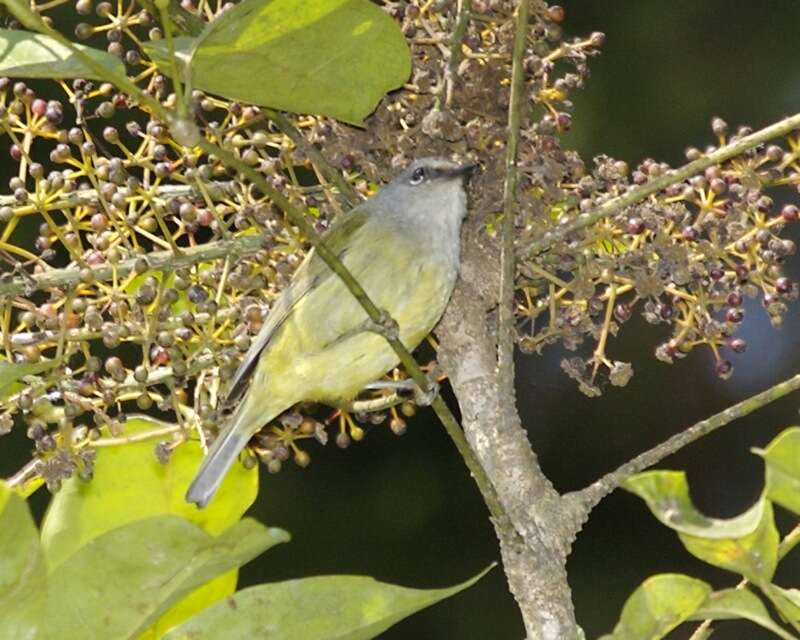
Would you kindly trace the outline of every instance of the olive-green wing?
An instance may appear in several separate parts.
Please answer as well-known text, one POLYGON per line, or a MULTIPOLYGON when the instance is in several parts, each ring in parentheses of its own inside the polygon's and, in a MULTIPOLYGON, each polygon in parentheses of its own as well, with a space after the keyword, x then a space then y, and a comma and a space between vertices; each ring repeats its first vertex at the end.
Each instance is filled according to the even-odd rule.
MULTIPOLYGON (((334 274, 312 248, 295 274, 290 285, 280 296, 269 313, 263 326, 245 355, 231 381, 224 404, 229 406, 241 397, 262 352, 277 330, 290 315, 297 304, 307 293, 334 274)), ((322 240, 329 249, 341 259, 348 246, 361 229, 368 218, 368 210, 362 205, 340 216, 322 236, 322 240)))

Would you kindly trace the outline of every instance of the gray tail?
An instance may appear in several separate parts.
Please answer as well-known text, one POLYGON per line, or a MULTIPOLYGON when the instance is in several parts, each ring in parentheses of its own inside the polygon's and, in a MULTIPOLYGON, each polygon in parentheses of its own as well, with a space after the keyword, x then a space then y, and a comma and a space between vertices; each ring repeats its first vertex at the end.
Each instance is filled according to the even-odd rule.
POLYGON ((234 417, 223 431, 212 444, 207 455, 201 464, 200 468, 188 490, 186 496, 187 502, 195 503, 198 508, 204 508, 215 494, 228 471, 249 439, 248 434, 241 431, 238 420, 234 417))

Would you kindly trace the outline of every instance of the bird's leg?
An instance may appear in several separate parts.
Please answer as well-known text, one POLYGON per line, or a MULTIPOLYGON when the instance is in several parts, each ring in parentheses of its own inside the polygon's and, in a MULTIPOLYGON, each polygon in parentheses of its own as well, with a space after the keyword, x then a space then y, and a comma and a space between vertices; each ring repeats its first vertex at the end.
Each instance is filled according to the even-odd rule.
POLYGON ((367 384, 363 390, 370 390, 389 389, 399 392, 412 392, 415 404, 419 406, 430 406, 433 402, 439 392, 439 384, 437 380, 440 372, 435 368, 426 372, 427 384, 425 389, 421 389, 413 379, 409 378, 401 380, 380 380, 367 384))
POLYGON ((426 374, 427 382, 427 388, 423 390, 415 383, 413 387, 414 401, 418 406, 430 406, 438 395, 440 387, 438 381, 429 374, 426 374))

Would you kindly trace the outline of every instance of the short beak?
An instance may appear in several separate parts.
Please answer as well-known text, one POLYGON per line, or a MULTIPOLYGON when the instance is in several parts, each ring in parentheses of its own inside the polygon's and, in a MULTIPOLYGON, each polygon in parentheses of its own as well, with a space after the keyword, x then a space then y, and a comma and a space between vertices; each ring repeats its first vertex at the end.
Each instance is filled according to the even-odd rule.
POLYGON ((451 170, 451 176, 458 176, 466 179, 480 166, 476 163, 469 163, 461 166, 455 169, 451 170))

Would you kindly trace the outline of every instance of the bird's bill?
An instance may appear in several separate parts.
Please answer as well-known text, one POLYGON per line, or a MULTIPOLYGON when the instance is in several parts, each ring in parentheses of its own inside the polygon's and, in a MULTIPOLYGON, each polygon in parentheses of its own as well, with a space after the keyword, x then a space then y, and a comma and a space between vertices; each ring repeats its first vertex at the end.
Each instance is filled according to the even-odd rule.
POLYGON ((452 169, 448 169, 446 173, 450 176, 455 177, 468 177, 480 166, 476 163, 468 163, 452 169))

